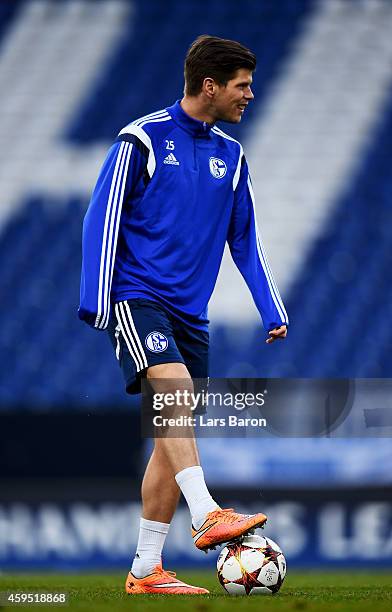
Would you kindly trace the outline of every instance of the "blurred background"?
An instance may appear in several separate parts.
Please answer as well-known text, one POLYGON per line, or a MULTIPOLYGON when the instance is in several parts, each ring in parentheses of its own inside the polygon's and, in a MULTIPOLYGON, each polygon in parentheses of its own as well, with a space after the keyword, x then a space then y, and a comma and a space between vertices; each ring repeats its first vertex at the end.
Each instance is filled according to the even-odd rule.
MULTIPOLYGON (((0 0, 0 317, 0 570, 126 567, 137 541, 140 479, 150 446, 140 438, 139 399, 125 396, 122 377, 106 334, 92 330, 77 320, 81 246, 81 225, 90 195, 107 150, 121 128, 135 118, 170 105, 183 94, 183 59, 189 44, 200 34, 206 33, 240 40, 258 55, 253 102, 240 125, 219 126, 242 142, 252 171, 259 225, 272 268, 291 320, 288 341, 267 346, 259 317, 240 275, 226 255, 211 306, 211 375, 217 377, 262 377, 371 379, 392 379, 392 2, 388 0, 51 0, 0 0)), ((199 441, 208 484, 222 504, 249 511, 264 510, 271 516, 265 533, 280 543, 291 566, 392 566, 392 448, 390 436, 378 434, 391 424, 391 393, 388 384, 367 407, 379 410, 375 419, 326 438, 273 437, 199 441)), ((214 563, 192 547, 187 507, 180 506, 167 541, 166 565, 212 567, 214 563)))

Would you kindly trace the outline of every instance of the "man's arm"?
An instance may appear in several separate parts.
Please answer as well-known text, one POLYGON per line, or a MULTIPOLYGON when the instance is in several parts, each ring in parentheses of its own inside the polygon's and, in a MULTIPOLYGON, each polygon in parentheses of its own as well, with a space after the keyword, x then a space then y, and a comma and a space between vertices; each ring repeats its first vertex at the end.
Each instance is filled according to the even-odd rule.
POLYGON ((234 203, 228 236, 228 242, 233 259, 235 263, 245 280, 252 294, 256 306, 260 313, 265 329, 270 333, 266 343, 271 343, 278 338, 284 338, 287 333, 288 317, 268 263, 266 256, 259 234, 256 221, 253 191, 246 161, 244 156, 241 157, 239 178, 234 193, 234 203))
POLYGON ((98 178, 83 225, 82 249, 83 253, 80 294, 79 318, 96 329, 105 329, 108 325, 110 313, 110 295, 120 221, 123 205, 130 197, 134 188, 141 179, 146 168, 148 152, 141 142, 133 135, 120 136, 109 151, 98 178))

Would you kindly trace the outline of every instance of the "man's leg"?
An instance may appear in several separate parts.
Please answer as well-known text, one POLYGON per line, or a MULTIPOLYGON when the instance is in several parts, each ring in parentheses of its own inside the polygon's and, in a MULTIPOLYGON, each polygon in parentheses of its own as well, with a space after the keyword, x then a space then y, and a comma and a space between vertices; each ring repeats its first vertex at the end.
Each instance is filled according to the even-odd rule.
POLYGON ((181 493, 174 477, 174 473, 162 447, 162 439, 155 439, 155 446, 152 453, 144 474, 141 491, 143 508, 142 511, 143 518, 150 520, 154 520, 166 523, 170 523, 174 514, 181 493))
MULTIPOLYGON (((193 427, 181 428, 181 434, 185 437, 159 437, 160 447, 166 458, 176 482, 180 488, 188 504, 191 513, 193 526, 198 529, 203 523, 208 512, 218 509, 218 505, 211 496, 205 483, 203 471, 200 465, 199 456, 193 427)), ((185 365, 180 363, 171 363, 150 367, 147 372, 147 377, 155 392, 164 393, 174 393, 178 389, 193 393, 193 382, 185 365)), ((190 407, 179 404, 177 409, 186 416, 193 416, 190 407)))
POLYGON ((141 491, 142 497, 142 513, 137 550, 132 566, 132 574, 139 578, 151 573, 161 561, 162 550, 180 495, 180 490, 175 480, 173 471, 162 448, 161 439, 156 439, 154 448, 144 474, 141 491))
MULTIPOLYGON (((195 439, 192 434, 194 430, 188 430, 189 437, 181 438, 156 438, 154 449, 146 468, 142 484, 142 512, 137 549, 131 570, 133 575, 139 578, 151 573, 160 562, 165 539, 180 496, 179 483, 191 510, 193 526, 201 526, 207 513, 219 507, 211 497, 205 484, 202 470, 199 464, 199 457, 195 439)), ((170 364, 148 368, 147 375, 155 383, 156 374, 161 374, 161 382, 157 381, 155 386, 159 388, 159 392, 171 392, 177 381, 181 380, 181 385, 189 390, 193 390, 192 381, 188 372, 183 364, 170 364)))
MULTIPOLYGON (((211 496, 205 483, 203 471, 200 465, 198 452, 193 427, 189 425, 188 429, 182 428, 182 437, 163 436, 160 440, 162 449, 174 475, 177 483, 187 502, 192 518, 192 535, 196 546, 200 549, 206 551, 222 543, 242 536, 263 525, 266 521, 266 516, 261 513, 253 515, 244 515, 236 513, 231 509, 222 510, 211 496)), ((193 382, 185 365, 180 363, 168 363, 149 367, 147 371, 147 377, 155 393, 164 394, 174 394, 179 390, 193 393, 193 382)), ((192 416, 191 408, 185 405, 185 401, 179 401, 176 407, 177 413, 186 416, 192 416)))
POLYGON ((179 497, 180 490, 175 480, 172 469, 163 451, 160 440, 155 440, 155 446, 146 469, 142 485, 143 515, 141 519, 137 551, 130 571, 126 580, 125 589, 128 594, 154 594, 197 595, 208 594, 208 590, 185 583, 163 569, 161 560, 162 550, 179 497))

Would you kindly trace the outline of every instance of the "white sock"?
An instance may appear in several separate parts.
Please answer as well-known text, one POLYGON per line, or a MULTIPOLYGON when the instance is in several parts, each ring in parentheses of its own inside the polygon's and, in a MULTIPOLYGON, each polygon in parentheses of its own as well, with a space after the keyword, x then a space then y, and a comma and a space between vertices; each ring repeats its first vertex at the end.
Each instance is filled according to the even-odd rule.
POLYGON ((163 547, 169 528, 170 524, 153 521, 141 518, 138 542, 136 554, 132 564, 131 572, 135 577, 140 578, 144 577, 153 572, 156 565, 161 564, 161 556, 163 547))
POLYGON ((183 494, 188 504, 192 519, 192 524, 195 529, 199 529, 206 517, 207 513, 220 507, 211 496, 208 490, 204 479, 204 475, 201 466, 193 466, 182 470, 175 475, 175 479, 183 494))

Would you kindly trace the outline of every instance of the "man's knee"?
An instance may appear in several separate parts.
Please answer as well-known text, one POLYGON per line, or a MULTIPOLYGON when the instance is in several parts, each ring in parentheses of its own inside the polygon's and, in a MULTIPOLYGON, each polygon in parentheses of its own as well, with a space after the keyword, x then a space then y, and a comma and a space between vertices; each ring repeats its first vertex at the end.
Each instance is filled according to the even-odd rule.
POLYGON ((148 382, 152 390, 154 401, 159 396, 160 405, 159 414, 161 421, 156 437, 160 438, 173 437, 193 437, 193 427, 187 420, 192 417, 194 388, 192 379, 185 365, 181 363, 169 363, 150 367, 147 371, 147 376, 148 382), (177 418, 182 418, 186 420, 184 424, 177 422, 177 418))
POLYGON ((193 393, 193 383, 188 370, 184 364, 180 363, 166 363, 152 366, 147 369, 147 378, 149 383, 156 392, 165 393, 175 393, 177 390, 182 391, 187 390, 193 393))
POLYGON ((157 365, 151 366, 147 369, 147 378, 150 379, 189 379, 191 378, 187 368, 186 368, 185 364, 179 362, 177 363, 165 363, 157 365))

